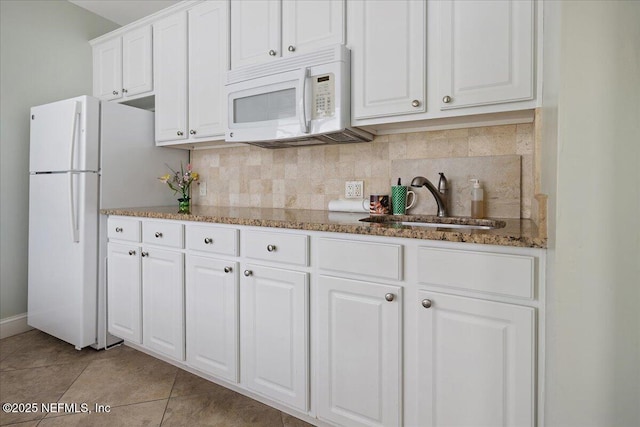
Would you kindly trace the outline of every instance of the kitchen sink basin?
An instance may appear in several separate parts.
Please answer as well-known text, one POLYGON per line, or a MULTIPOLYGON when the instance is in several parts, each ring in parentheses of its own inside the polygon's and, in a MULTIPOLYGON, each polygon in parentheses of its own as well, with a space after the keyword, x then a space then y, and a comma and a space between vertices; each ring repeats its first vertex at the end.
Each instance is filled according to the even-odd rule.
POLYGON ((402 226, 424 227, 444 229, 481 230, 489 230, 503 228, 507 224, 503 221, 490 219, 477 219, 466 217, 442 217, 423 215, 373 215, 368 217, 360 219, 360 221, 378 224, 402 226))

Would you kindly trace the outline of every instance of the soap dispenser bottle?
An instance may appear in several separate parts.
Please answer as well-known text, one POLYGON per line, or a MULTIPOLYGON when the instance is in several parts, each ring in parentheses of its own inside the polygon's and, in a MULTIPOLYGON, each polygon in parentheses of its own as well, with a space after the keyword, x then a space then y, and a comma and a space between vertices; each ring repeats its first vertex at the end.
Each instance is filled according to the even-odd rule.
POLYGON ((484 192, 482 188, 478 179, 472 179, 469 181, 473 183, 473 187, 471 193, 471 217, 474 218, 480 219, 484 217, 484 192))

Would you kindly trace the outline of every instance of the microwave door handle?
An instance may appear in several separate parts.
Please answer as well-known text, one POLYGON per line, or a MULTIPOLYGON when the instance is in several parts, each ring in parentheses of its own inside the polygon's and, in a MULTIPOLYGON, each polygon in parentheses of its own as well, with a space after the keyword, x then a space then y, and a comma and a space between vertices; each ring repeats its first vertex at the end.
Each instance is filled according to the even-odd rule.
POLYGON ((301 107, 300 124, 301 132, 307 134, 309 133, 310 122, 307 118, 307 108, 306 89, 307 81, 310 75, 310 68, 304 67, 302 75, 302 87, 300 99, 301 107))

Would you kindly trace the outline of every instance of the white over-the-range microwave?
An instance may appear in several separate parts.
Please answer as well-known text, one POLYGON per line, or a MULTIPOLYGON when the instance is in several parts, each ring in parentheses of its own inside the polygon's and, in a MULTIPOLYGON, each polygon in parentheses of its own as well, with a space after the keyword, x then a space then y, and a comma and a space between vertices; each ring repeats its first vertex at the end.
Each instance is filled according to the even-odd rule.
POLYGON ((373 135, 363 130, 350 127, 350 51, 343 45, 337 45, 310 53, 275 60, 268 63, 245 67, 228 72, 226 88, 228 107, 228 123, 225 139, 229 142, 242 142, 269 148, 372 141, 373 135))

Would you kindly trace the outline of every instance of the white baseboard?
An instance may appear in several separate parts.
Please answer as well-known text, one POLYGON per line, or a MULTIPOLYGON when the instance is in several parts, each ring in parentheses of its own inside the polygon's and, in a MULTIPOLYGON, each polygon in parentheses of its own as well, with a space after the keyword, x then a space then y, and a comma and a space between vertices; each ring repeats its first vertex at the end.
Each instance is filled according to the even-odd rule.
POLYGON ((18 315, 13 316, 0 320, 0 339, 6 338, 15 335, 34 329, 27 324, 27 313, 23 313, 18 315))

